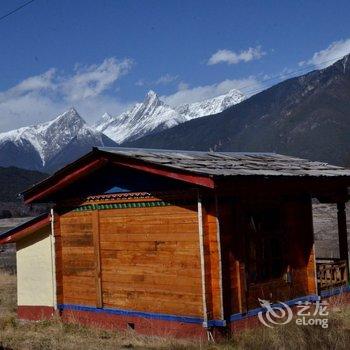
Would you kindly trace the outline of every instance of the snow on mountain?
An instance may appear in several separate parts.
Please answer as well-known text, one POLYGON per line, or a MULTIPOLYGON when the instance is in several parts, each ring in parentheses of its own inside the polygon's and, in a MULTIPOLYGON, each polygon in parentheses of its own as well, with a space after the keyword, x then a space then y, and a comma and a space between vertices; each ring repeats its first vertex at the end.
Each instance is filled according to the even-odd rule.
POLYGON ((186 118, 186 120, 189 120, 204 116, 211 115, 219 113, 228 108, 244 100, 244 95, 239 91, 235 89, 231 89, 228 93, 215 97, 211 99, 207 99, 202 101, 189 104, 184 104, 174 108, 178 113, 186 118))
POLYGON ((189 120, 207 115, 216 114, 231 106, 240 102, 244 99, 244 95, 237 90, 233 89, 226 94, 210 99, 190 104, 186 104, 175 107, 171 107, 163 102, 154 91, 149 91, 145 99, 142 103, 138 103, 131 109, 118 116, 113 117, 106 112, 102 117, 95 125, 95 129, 105 134, 114 141, 118 143, 135 140, 143 136, 157 132, 172 127, 189 120))
MULTIPOLYGON (((73 140, 86 144, 87 137, 92 145, 102 145, 114 143, 101 133, 88 126, 81 116, 77 112, 73 107, 71 109, 62 114, 50 121, 32 126, 24 127, 11 131, 0 133, 0 149, 1 153, 0 160, 0 165, 22 165, 23 167, 35 169, 44 169, 50 161, 62 151, 73 140), (24 157, 25 154, 34 160, 28 164, 22 159, 18 159, 18 157, 24 157), (8 153, 12 153, 13 157, 9 157, 8 153)), ((73 159, 68 159, 70 155, 67 155, 67 162, 73 159)), ((50 164, 53 168, 55 164, 50 164)))
POLYGON ((135 140, 147 135, 170 128, 194 118, 217 113, 243 100, 243 96, 238 90, 231 90, 227 94, 203 101, 191 104, 182 105, 174 108, 163 102, 154 91, 149 91, 142 103, 137 103, 134 107, 118 116, 114 117, 106 113, 94 127, 89 126, 73 107, 69 110, 50 121, 32 126, 24 127, 11 131, 0 133, 0 166, 15 166, 30 169, 49 171, 53 171, 90 151, 93 146, 114 146, 118 143, 135 140))
POLYGON ((95 125, 96 130, 104 133, 116 142, 120 143, 126 140, 134 140, 151 133, 169 128, 187 120, 184 116, 180 115, 172 108, 159 99, 158 95, 153 91, 149 91, 145 99, 142 103, 137 103, 134 107, 127 111, 116 117, 112 117, 108 114, 105 114, 95 125))

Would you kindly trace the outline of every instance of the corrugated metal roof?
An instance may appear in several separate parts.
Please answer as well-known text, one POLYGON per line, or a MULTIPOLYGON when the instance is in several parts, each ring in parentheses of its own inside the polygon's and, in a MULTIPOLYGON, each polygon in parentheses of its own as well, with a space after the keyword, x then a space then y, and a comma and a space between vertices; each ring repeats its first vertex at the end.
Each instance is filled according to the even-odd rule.
POLYGON ((139 160, 149 163, 175 169, 184 170, 198 174, 218 176, 235 176, 248 175, 271 176, 308 176, 325 177, 350 176, 350 170, 340 167, 321 162, 312 161, 304 159, 272 153, 218 152, 205 152, 193 151, 144 149, 115 147, 97 147, 99 151, 139 160))

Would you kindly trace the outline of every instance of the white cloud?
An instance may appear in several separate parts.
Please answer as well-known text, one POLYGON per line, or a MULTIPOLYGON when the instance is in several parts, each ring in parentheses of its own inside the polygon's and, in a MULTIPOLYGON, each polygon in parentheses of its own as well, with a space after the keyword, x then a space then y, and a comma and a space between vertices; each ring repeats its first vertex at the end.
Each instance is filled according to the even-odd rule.
POLYGON ((140 79, 135 82, 135 86, 141 87, 146 86, 168 85, 177 81, 178 80, 178 76, 177 75, 175 76, 167 73, 159 77, 158 79, 154 80, 150 80, 140 79))
POLYGON ((299 66, 312 65, 319 69, 321 69, 333 64, 335 62, 340 59, 344 56, 350 53, 350 38, 348 39, 336 41, 330 44, 326 49, 316 52, 312 57, 312 58, 306 61, 299 62, 299 66))
POLYGON ((251 47, 246 50, 237 53, 233 51, 227 49, 223 49, 219 50, 212 55, 209 59, 207 63, 209 65, 213 65, 221 63, 226 63, 230 65, 233 64, 237 64, 241 62, 247 62, 260 59, 266 53, 262 51, 260 46, 254 48, 251 47))
POLYGON ((155 84, 158 85, 167 85, 177 80, 178 78, 178 76, 174 76, 169 74, 165 74, 155 81, 155 84))
POLYGON ((54 87, 53 83, 53 79, 55 75, 56 71, 56 70, 52 68, 46 72, 40 75, 27 78, 14 87, 19 92, 33 91, 38 90, 47 89, 51 89, 54 87))
POLYGON ((112 88, 118 79, 129 71, 132 65, 132 61, 128 59, 119 61, 114 58, 107 58, 101 64, 82 67, 76 67, 72 75, 60 74, 55 69, 51 69, 39 75, 27 78, 15 86, 7 90, 0 93, 0 130, 4 131, 22 126, 29 125, 48 120, 63 112, 73 105, 77 109, 86 120, 91 122, 106 112, 117 114, 124 110, 129 104, 122 103, 114 96, 108 95, 108 89, 112 88))
POLYGON ((144 80, 142 79, 140 79, 136 81, 135 84, 137 86, 141 87, 145 85, 146 84, 144 80))
POLYGON ((175 106, 186 103, 191 103, 215 97, 219 95, 227 93, 230 89, 235 89, 239 90, 248 97, 253 93, 255 93, 261 89, 262 89, 262 85, 260 81, 255 77, 251 76, 246 78, 240 79, 234 79, 230 80, 228 79, 216 84, 199 86, 191 88, 186 84, 183 83, 179 84, 179 90, 173 94, 168 96, 163 96, 164 101, 170 105, 175 106))
POLYGON ((180 82, 178 85, 178 89, 179 91, 183 90, 187 90, 189 88, 189 84, 188 84, 184 82, 180 82))
POLYGON ((61 84, 63 91, 70 100, 75 101, 92 97, 99 95, 108 88, 121 76, 128 72, 132 63, 130 59, 125 59, 119 62, 114 58, 107 58, 99 65, 92 65, 78 69, 75 75, 66 79, 64 77, 61 84))

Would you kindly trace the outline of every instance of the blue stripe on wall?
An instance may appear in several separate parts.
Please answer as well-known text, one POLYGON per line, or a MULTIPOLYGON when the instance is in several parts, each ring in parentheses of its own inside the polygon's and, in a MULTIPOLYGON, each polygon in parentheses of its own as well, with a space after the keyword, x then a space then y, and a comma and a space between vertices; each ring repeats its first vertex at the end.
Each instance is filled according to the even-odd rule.
MULTIPOLYGON (((244 319, 250 317, 258 315, 259 312, 266 312, 266 308, 257 308, 255 309, 249 310, 247 313, 243 314, 239 313, 231 315, 229 319, 230 321, 231 322, 244 319)), ((317 295, 310 295, 306 296, 300 297, 287 301, 283 302, 289 306, 291 306, 295 305, 299 302, 312 301, 316 301, 320 299, 321 298, 317 295)), ((282 304, 276 303, 277 304, 272 304, 272 307, 282 306, 282 304)))
MULTIPOLYGON (((68 310, 85 311, 97 313, 102 313, 143 318, 177 322, 195 324, 204 324, 204 320, 202 318, 164 314, 127 310, 107 308, 98 308, 90 306, 77 305, 73 304, 61 304, 57 306, 59 310, 68 310)), ((235 321, 258 315, 259 312, 266 312, 266 308, 257 308, 250 310, 244 314, 239 313, 231 315, 229 318, 229 322, 235 321)), ((289 306, 295 305, 299 302, 303 302, 307 301, 311 302, 320 300, 320 296, 316 295, 309 295, 283 302, 289 306)), ((350 286, 345 286, 337 288, 328 291, 321 292, 321 298, 323 298, 339 294, 350 291, 350 286)), ((226 320, 208 320, 206 327, 222 327, 226 326, 226 320)), ((272 305, 272 307, 281 306, 281 304, 277 303, 272 305)))
POLYGON ((86 311, 98 313, 104 313, 117 315, 128 316, 140 317, 144 318, 161 320, 170 321, 182 322, 183 323, 202 324, 204 319, 195 317, 181 316, 163 314, 143 312, 129 310, 125 310, 108 308, 99 308, 87 306, 67 304, 61 304, 57 306, 61 310, 67 310, 86 311))
POLYGON ((350 290, 350 286, 348 285, 344 285, 346 286, 342 286, 335 288, 333 288, 329 290, 321 291, 320 295, 321 295, 322 298, 325 298, 341 294, 345 292, 349 292, 350 290))

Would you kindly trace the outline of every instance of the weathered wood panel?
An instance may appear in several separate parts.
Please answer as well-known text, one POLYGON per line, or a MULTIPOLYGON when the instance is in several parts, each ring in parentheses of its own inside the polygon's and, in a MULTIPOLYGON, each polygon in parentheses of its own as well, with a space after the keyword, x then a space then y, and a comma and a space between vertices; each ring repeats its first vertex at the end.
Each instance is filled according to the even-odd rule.
POLYGON ((62 303, 77 304, 94 306, 98 306, 98 293, 96 293, 96 253, 94 247, 93 222, 92 212, 79 212, 71 211, 60 215, 60 222, 61 248, 61 260, 62 288, 63 294, 62 303))
MULTIPOLYGON (((202 316, 202 306, 200 262, 199 255, 197 205, 173 205, 95 210, 77 211, 66 212, 60 216, 61 258, 62 290, 62 302, 100 307, 109 307, 192 316, 202 316)), ((218 273, 215 267, 207 273, 218 273)), ((214 249, 209 247, 207 253, 214 249)))
POLYGON ((100 210, 100 235, 102 278, 103 300, 105 306, 125 309, 181 315, 202 316, 202 308, 198 230, 197 209, 195 205, 173 206, 100 210))

